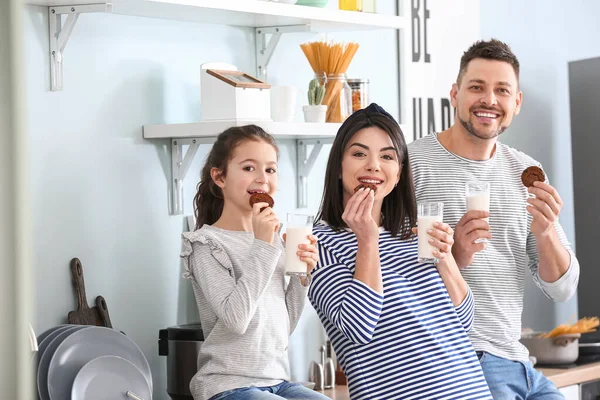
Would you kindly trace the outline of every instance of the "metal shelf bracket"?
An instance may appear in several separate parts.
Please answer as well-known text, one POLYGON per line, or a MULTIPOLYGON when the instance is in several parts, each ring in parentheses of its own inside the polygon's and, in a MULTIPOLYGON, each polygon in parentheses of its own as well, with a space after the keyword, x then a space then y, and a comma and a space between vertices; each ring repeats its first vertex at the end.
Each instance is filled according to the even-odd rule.
POLYGON ((207 140, 204 138, 192 138, 188 139, 172 139, 171 143, 172 165, 172 215, 182 215, 184 210, 183 203, 183 187, 184 179, 191 165, 200 144, 205 143, 214 143, 212 139, 207 140), (184 152, 183 146, 188 146, 188 149, 184 152))
POLYGON ((297 208, 306 208, 308 205, 308 177, 324 144, 329 144, 333 143, 333 139, 313 139, 309 140, 299 139, 296 142, 297 152, 297 208), (308 146, 312 145, 313 147, 308 155, 308 146))
POLYGON ((80 14, 94 12, 112 12, 112 3, 107 2, 99 4, 89 4, 68 6, 48 7, 50 47, 51 91, 61 91, 63 88, 63 54, 68 41, 80 14), (62 22, 62 15, 67 15, 64 26, 62 22))
POLYGON ((310 25, 291 25, 289 26, 255 28, 256 64, 256 68, 257 78, 263 81, 267 82, 267 68, 275 49, 283 33, 310 31, 310 25), (271 40, 267 40, 269 35, 271 40))

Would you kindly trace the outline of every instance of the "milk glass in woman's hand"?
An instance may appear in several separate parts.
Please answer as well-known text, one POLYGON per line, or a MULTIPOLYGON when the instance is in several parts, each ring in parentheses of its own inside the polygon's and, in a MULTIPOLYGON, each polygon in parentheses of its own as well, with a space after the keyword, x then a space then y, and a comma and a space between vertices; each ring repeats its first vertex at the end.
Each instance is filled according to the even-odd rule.
MULTIPOLYGON (((465 189, 466 191, 466 200, 467 212, 473 210, 477 210, 489 212, 490 198, 490 182, 484 182, 472 181, 466 183, 465 189)), ((475 241, 477 243, 488 242, 487 238, 482 238, 475 241)), ((484 219, 489 222, 488 218, 484 219)))
POLYGON ((314 216, 305 214, 301 214, 287 213, 286 236, 286 275, 306 276, 308 267, 307 263, 301 260, 297 253, 299 250, 298 246, 301 244, 311 244, 308 236, 312 234, 312 230, 314 221, 314 216))
POLYGON ((433 245, 429 243, 429 239, 431 239, 427 231, 433 228, 434 223, 439 222, 443 222, 443 202, 419 202, 417 206, 418 241, 418 258, 419 262, 424 263, 430 262, 437 263, 439 260, 435 257, 433 253, 436 249, 433 245))

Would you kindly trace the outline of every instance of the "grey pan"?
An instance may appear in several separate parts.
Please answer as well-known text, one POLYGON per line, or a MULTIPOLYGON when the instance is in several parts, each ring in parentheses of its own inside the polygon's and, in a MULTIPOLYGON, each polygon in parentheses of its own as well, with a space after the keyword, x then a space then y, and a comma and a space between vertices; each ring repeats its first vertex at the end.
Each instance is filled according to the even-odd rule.
POLYGON ((61 333, 70 327, 70 325, 62 325, 51 328, 38 337, 38 347, 37 356, 35 360, 36 366, 36 371, 40 361, 46 349, 53 339, 61 333), (42 337, 42 339, 39 338, 42 337))
POLYGON ((62 324, 50 328, 38 335, 37 338, 38 344, 41 344, 47 336, 48 336, 52 333, 61 328, 72 326, 74 326, 75 325, 67 324, 62 324))
POLYGON ((69 399, 75 378, 80 369, 89 362, 98 357, 109 355, 119 356, 133 363, 143 374, 152 392, 152 377, 149 365, 143 353, 133 341, 118 331, 104 327, 92 326, 88 328, 74 333, 64 340, 55 352, 49 367, 48 387, 51 400, 60 400, 69 399))
POLYGON ((67 337, 75 332, 88 327, 89 326, 73 325, 69 325, 50 334, 44 341, 49 342, 40 356, 37 373, 37 381, 39 398, 42 400, 49 400, 50 398, 48 387, 48 373, 51 360, 56 350, 67 337))
MULTIPOLYGON (((34 355, 33 359, 34 367, 34 375, 37 384, 38 398, 41 398, 41 382, 37 379, 39 368, 40 362, 42 357, 49 345, 60 333, 64 331, 70 327, 70 325, 58 325, 47 330, 38 336, 38 351, 34 355)), ((47 391, 47 385, 46 387, 46 393, 47 391)))
POLYGON ((106 400, 135 399, 152 400, 151 392, 145 377, 139 369, 129 361, 123 358, 115 356, 101 356, 89 362, 78 372, 74 381, 71 393, 71 400, 106 400), (133 394, 129 397, 127 393, 133 394))

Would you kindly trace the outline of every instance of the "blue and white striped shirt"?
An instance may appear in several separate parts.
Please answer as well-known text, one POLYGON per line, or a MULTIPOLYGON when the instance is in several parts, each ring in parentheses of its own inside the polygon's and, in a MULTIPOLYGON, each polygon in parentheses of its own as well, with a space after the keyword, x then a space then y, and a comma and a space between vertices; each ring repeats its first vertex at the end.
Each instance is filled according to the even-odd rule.
POLYGON ((312 284, 309 290, 309 298, 324 326, 347 378, 351 399, 461 399, 492 399, 476 355, 467 335, 472 323, 474 303, 471 291, 459 306, 454 307, 436 267, 431 264, 422 264, 417 261, 417 239, 407 241, 391 236, 389 231, 380 230, 379 248, 383 282, 383 296, 353 277, 358 246, 355 234, 349 230, 335 231, 325 223, 318 223, 313 232, 319 239, 319 262, 312 274, 312 284))

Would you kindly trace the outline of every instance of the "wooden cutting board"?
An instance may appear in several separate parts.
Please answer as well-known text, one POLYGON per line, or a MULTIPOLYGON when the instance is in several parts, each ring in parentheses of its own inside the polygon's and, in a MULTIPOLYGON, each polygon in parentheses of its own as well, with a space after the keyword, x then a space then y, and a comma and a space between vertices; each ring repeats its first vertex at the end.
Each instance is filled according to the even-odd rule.
POLYGON ((103 325, 109 328, 112 328, 112 324, 110 318, 106 302, 104 298, 100 295, 96 297, 96 305, 98 309, 102 319, 103 325))
POLYGON ((78 258, 73 258, 70 264, 73 282, 77 299, 77 311, 69 311, 67 320, 69 324, 86 325, 106 326, 98 306, 89 307, 87 302, 82 264, 78 258))

